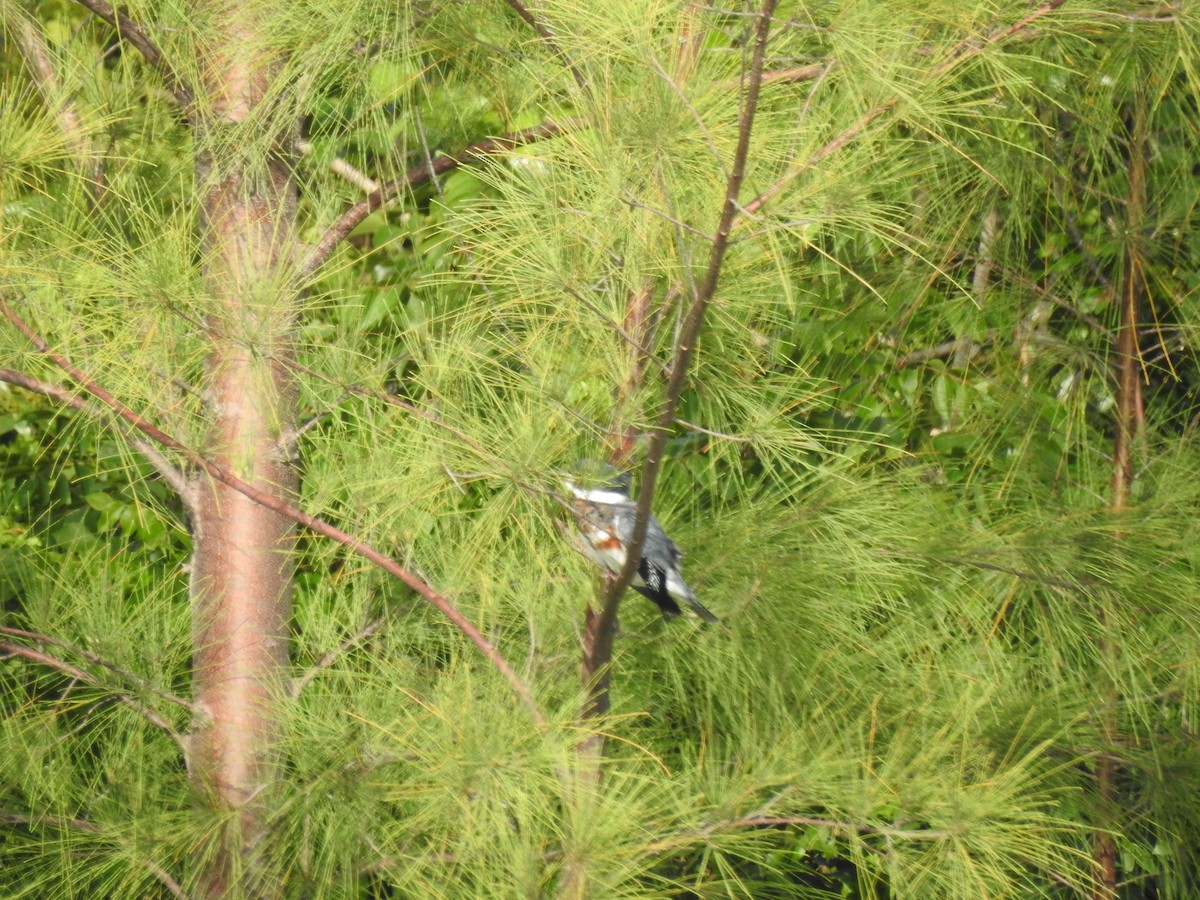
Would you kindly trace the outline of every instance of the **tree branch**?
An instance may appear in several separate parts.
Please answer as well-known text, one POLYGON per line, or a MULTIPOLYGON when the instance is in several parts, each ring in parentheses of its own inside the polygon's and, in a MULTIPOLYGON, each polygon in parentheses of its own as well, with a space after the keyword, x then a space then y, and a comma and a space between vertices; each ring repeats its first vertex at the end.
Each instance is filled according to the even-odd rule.
POLYGON ((56 646, 75 654, 95 665, 99 665, 135 684, 138 688, 154 694, 162 699, 180 706, 192 714, 196 714, 196 710, 192 703, 185 698, 160 688, 138 675, 113 663, 99 655, 52 636, 9 626, 0 626, 0 634, 24 639, 36 643, 56 646))
POLYGON ((640 560, 663 451, 673 425, 675 414, 707 308, 715 293, 734 220, 739 210, 738 199, 746 168, 752 128, 761 86, 767 41, 776 0, 765 0, 759 13, 752 53, 739 119, 737 144, 727 181, 721 215, 712 242, 708 264, 702 280, 696 288, 676 349, 657 424, 652 434, 642 472, 635 525, 623 568, 616 578, 609 579, 588 662, 594 680, 587 716, 601 715, 609 709, 609 664, 611 660, 619 602, 631 580, 640 560))
POLYGON ((553 44, 554 35, 549 29, 537 20, 529 10, 526 5, 518 0, 506 0, 507 5, 515 11, 519 17, 529 25, 535 32, 540 37, 548 43, 553 44))
POLYGON ((559 136, 565 133, 565 127, 549 122, 508 135, 479 142, 454 155, 441 156, 429 163, 422 163, 408 170, 404 176, 384 185, 353 206, 328 228, 299 267, 299 277, 308 279, 329 257, 341 242, 371 213, 392 201, 406 189, 410 189, 433 178, 454 170, 463 165, 505 152, 523 145, 559 136))
MULTIPOLYGON (((98 410, 84 398, 63 388, 40 380, 16 370, 0 368, 0 382, 9 383, 89 414, 97 414, 98 410)), ((177 494, 190 514, 192 510, 192 491, 187 479, 181 471, 170 463, 153 445, 130 434, 125 434, 131 445, 141 454, 177 494)))
POLYGON ((935 346, 913 350, 897 358, 895 364, 899 369, 931 360, 952 356, 956 357, 955 365, 961 367, 961 363, 956 359, 964 354, 969 356, 996 340, 996 332, 988 331, 980 342, 966 335, 947 341, 935 346))
POLYGON ((93 198, 97 200, 103 195, 103 168, 73 99, 64 94, 45 35, 38 21, 22 7, 16 6, 8 23, 25 63, 48 109, 55 111, 60 130, 75 159, 76 167, 82 175, 92 181, 93 198))
POLYGON ((339 658, 355 646, 368 638, 385 626, 388 622, 388 616, 380 616, 361 628, 353 635, 341 642, 339 646, 325 654, 299 677, 293 680, 291 691, 293 698, 297 698, 307 685, 324 669, 331 665, 339 658))
POLYGON ((520 18, 528 24, 556 56, 560 57, 580 89, 584 91, 587 87, 587 81, 582 72, 568 55, 558 44, 554 34, 550 29, 533 15, 525 4, 519 0, 506 0, 507 5, 515 11, 520 18))
POLYGON ((40 380, 19 371, 0 367, 0 381, 20 387, 28 391, 42 395, 68 406, 81 411, 91 411, 91 406, 84 398, 70 391, 55 385, 40 380))
POLYGON ((162 77, 178 104, 184 108, 190 107, 194 99, 194 93, 182 80, 156 43, 145 34, 133 20, 103 0, 75 0, 81 5, 116 29, 121 39, 136 48, 149 65, 162 77))
POLYGON ((127 407, 67 359, 51 350, 47 342, 13 311, 5 299, 0 298, 0 311, 43 354, 116 415, 156 443, 178 453, 206 474, 260 505, 346 547, 405 583, 446 616, 482 653, 511 686, 540 727, 547 724, 530 690, 500 653, 450 601, 415 575, 360 539, 252 485, 192 450, 127 407))
POLYGON ((827 829, 836 834, 882 835, 895 840, 934 841, 949 839, 954 836, 951 831, 931 829, 899 829, 886 826, 846 822, 819 817, 803 816, 778 816, 754 815, 728 823, 720 827, 731 828, 753 826, 771 827, 790 826, 809 826, 827 829))
POLYGON ((408 402, 391 393, 375 391, 357 384, 340 382, 301 364, 293 361, 284 361, 285 365, 295 371, 326 382, 342 389, 345 394, 361 396, 381 401, 401 409, 412 415, 426 420, 450 433, 455 438, 485 458, 490 455, 484 446, 469 435, 446 421, 436 414, 408 402))
MULTIPOLYGON (((378 183, 345 160, 340 158, 336 158, 328 163, 328 168, 351 184, 368 194, 380 190, 378 183)), ((298 140, 295 145, 296 149, 302 156, 309 157, 315 153, 316 149, 312 143, 304 140, 298 140)))
MULTIPOLYGON (((66 662, 32 648, 8 641, 0 641, 0 657, 16 656, 58 671, 75 679, 98 688, 105 689, 104 685, 93 675, 66 662)), ((150 723, 168 735, 180 749, 185 761, 189 759, 187 739, 175 730, 167 719, 126 692, 117 690, 111 692, 112 696, 138 713, 150 723)))
MULTIPOLYGON (((1081 310, 1075 305, 1054 293, 1052 289, 1023 276, 1012 268, 1000 267, 1000 273, 1002 278, 1033 292, 1055 306, 1069 313, 1107 339, 1113 339, 1113 333, 1106 324, 1095 317, 1081 310)), ((1085 248, 1080 248, 1082 252, 1086 254, 1085 248)))

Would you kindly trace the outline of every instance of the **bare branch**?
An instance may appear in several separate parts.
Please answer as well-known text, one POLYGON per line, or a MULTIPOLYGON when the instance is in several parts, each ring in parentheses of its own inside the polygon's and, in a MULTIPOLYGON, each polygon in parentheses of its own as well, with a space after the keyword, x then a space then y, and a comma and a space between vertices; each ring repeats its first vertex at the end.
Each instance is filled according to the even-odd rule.
POLYGON ((51 350, 45 340, 13 311, 6 300, 0 298, 0 311, 42 353, 114 413, 157 444, 177 452, 198 469, 258 504, 346 547, 405 583, 446 616, 483 654, 510 685, 539 725, 547 724, 530 690, 503 656, 449 600, 415 575, 360 539, 317 517, 313 516, 241 479, 189 448, 126 406, 67 359, 51 350))
POLYGON ((790 84, 814 80, 827 74, 833 64, 831 60, 810 65, 766 72, 763 76, 763 85, 790 84))
POLYGON ((796 815, 772 815, 772 810, 784 798, 785 792, 781 791, 768 800, 756 811, 748 815, 728 820, 711 822, 698 828, 678 834, 653 849, 660 850, 692 843, 715 833, 750 827, 773 827, 802 826, 824 828, 837 835, 879 835, 888 839, 920 841, 935 841, 953 838, 954 834, 948 830, 930 829, 903 829, 892 826, 850 822, 823 817, 796 815))
POLYGON ((896 367, 902 368, 940 358, 952 356, 956 357, 956 365, 962 365, 957 360, 965 354, 968 358, 996 339, 996 332, 990 331, 979 341, 965 335, 931 347, 917 349, 904 354, 896 360, 896 367))
MULTIPOLYGON (((367 194, 380 190, 379 184, 367 175, 343 159, 335 158, 328 165, 330 170, 367 194)), ((314 145, 307 141, 297 140, 295 146, 297 151, 304 156, 312 156, 315 152, 314 145)))
POLYGON ((723 440, 739 443, 751 444, 755 442, 755 438, 746 436, 742 436, 711 430, 682 419, 676 418, 676 423, 681 426, 689 430, 723 440))
POLYGON ((1104 322, 1078 308, 1076 305, 1057 295, 1048 287, 1042 285, 1024 276, 1014 269, 1001 267, 1000 273, 1003 278, 1037 294, 1043 299, 1069 313, 1101 335, 1111 340, 1114 334, 1104 322))
POLYGON ((171 464, 167 458, 150 443, 131 434, 125 435, 132 446, 155 470, 159 475, 175 492, 189 515, 194 514, 194 487, 182 471, 171 464))
POLYGON ((996 204, 991 204, 985 212, 981 222, 979 244, 972 281, 972 290, 977 303, 982 304, 988 292, 991 272, 994 266, 993 246, 1000 221, 1000 214, 996 204))
POLYGON ((977 54, 987 47, 1003 41, 1029 28, 1031 24, 1063 5, 1067 0, 1049 0, 1022 18, 1007 26, 995 28, 983 41, 965 40, 958 45, 952 53, 951 58, 936 68, 933 74, 939 77, 963 59, 977 54))
MULTIPOLYGON (((764 71, 762 81, 763 87, 778 85, 795 84, 820 80, 834 68, 837 63, 831 58, 824 62, 769 71, 764 71)), ((741 85, 741 79, 728 79, 721 84, 727 90, 737 90, 741 85)))

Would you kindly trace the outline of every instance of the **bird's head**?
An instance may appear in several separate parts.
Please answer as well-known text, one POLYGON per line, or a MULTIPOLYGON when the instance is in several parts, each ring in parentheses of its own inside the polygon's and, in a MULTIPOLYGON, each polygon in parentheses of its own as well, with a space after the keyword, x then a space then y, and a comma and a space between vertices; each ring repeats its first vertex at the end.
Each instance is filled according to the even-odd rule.
POLYGON ((605 504, 630 504, 631 475, 627 472, 621 472, 612 464, 585 460, 576 463, 563 479, 563 483, 576 499, 605 504))

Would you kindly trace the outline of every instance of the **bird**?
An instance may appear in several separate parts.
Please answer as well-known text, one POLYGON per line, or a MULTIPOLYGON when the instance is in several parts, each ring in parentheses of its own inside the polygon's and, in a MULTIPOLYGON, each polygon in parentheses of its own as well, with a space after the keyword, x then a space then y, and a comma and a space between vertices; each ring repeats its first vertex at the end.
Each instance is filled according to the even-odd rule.
MULTIPOLYGON (((629 473, 617 473, 612 469, 598 486, 590 488, 581 486, 567 478, 564 483, 573 496, 572 511, 579 529, 577 537, 581 552, 600 567, 614 574, 620 573, 626 563, 628 546, 635 527, 637 508, 630 495, 631 477, 629 473)), ((683 553, 666 534, 652 513, 648 520, 639 561, 630 584, 632 588, 655 603, 665 616, 680 616, 685 608, 706 622, 719 623, 719 619, 702 605, 683 579, 680 566, 683 553)))

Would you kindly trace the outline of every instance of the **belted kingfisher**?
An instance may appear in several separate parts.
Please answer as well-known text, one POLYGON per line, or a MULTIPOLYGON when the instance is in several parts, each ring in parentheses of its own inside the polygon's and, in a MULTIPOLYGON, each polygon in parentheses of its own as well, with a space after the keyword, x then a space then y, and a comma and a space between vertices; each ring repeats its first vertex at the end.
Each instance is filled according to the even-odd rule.
MULTIPOLYGON (((596 488, 583 488, 568 480, 564 482, 576 499, 572 508, 579 527, 579 545, 583 554, 604 569, 617 575, 626 563, 628 543, 633 534, 636 518, 636 504, 630 497, 631 475, 622 472, 596 488)), ((666 616, 679 616, 682 612, 681 603, 705 621, 716 623, 720 620, 702 605, 684 581, 680 569, 681 551, 665 533, 656 518, 651 514, 648 521, 640 559, 629 586, 655 603, 666 616)))

